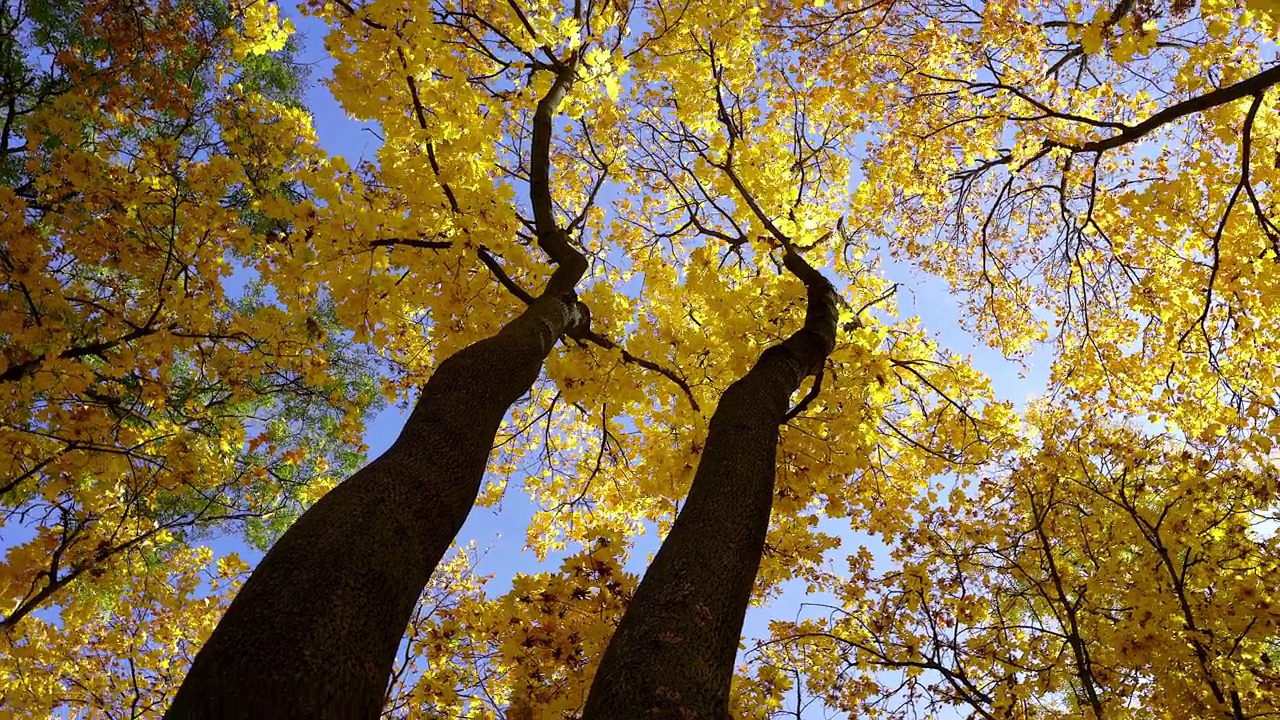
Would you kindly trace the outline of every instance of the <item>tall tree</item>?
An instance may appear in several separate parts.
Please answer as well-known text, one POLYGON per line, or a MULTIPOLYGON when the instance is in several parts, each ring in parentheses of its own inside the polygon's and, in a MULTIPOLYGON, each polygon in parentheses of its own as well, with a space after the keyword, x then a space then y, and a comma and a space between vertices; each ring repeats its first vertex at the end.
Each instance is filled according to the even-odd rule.
POLYGON ((686 501, 643 578, 599 664, 582 718, 729 718, 729 692, 744 618, 764 550, 774 496, 779 428, 789 415, 791 397, 805 379, 819 373, 837 338, 838 297, 831 283, 801 257, 787 241, 782 262, 807 288, 807 309, 803 326, 781 343, 765 350, 750 371, 725 391, 710 422, 705 447, 686 501))
MULTIPOLYGON (((718 157, 692 137, 683 137, 716 173, 728 179, 734 200, 747 208, 751 217, 782 250, 782 265, 806 287, 807 303, 803 325, 783 341, 764 350, 749 371, 726 388, 709 423, 703 448, 685 502, 646 572, 603 655, 584 708, 583 718, 672 717, 729 718, 730 689, 742 626, 764 552, 774 500, 780 428, 787 419, 802 411, 820 389, 824 366, 836 344, 841 301, 830 281, 801 257, 792 238, 776 225, 770 213, 737 172, 753 128, 723 98, 734 90, 720 72, 714 41, 709 38, 710 83, 715 92, 716 119, 725 139, 718 157), (810 393, 792 412, 790 398, 810 376, 815 378, 810 393)), ((821 184, 821 170, 815 168, 813 182, 821 184)), ((855 316, 850 325, 861 327, 855 316)))
MULTIPOLYGON (((263 543, 326 483, 327 467, 341 471, 358 457, 360 417, 376 396, 356 349, 342 339, 311 341, 301 320, 288 323, 264 300, 265 286, 251 279, 240 294, 226 278, 233 263, 271 235, 248 196, 252 187, 291 203, 293 189, 279 177, 303 152, 309 124, 298 106, 297 79, 280 23, 219 2, 131 3, 92 0, 68 5, 35 1, 0 5, 1 202, 4 212, 0 265, 0 414, 0 519, 13 543, 0 569, 0 627, 9 646, 32 647, 36 611, 57 608, 75 615, 110 603, 123 584, 162 557, 188 557, 172 547, 212 531, 238 528, 263 543), (271 153, 244 152, 254 145, 275 145, 271 153), (261 324, 277 328, 273 334, 248 332, 261 324)), ((316 324, 332 325, 322 307, 313 307, 316 324)))
POLYGON ((511 405, 533 385, 549 352, 563 335, 581 336, 590 323, 573 290, 588 265, 556 218, 552 200, 550 150, 553 119, 575 76, 576 56, 552 62, 553 82, 534 110, 529 165, 537 242, 556 267, 541 295, 493 337, 473 344, 444 360, 428 380, 398 439, 382 454, 318 501, 275 543, 246 582, 194 662, 166 717, 189 718, 250 714, 278 717, 373 716, 380 710, 398 647, 418 598, 474 505, 497 430, 511 405))
MULTIPOLYGON (((392 702, 401 712, 495 713, 506 696, 546 717, 580 713, 594 669, 593 655, 607 644, 621 602, 631 597, 636 617, 656 622, 618 637, 627 670, 671 665, 667 673, 601 671, 593 713, 622 714, 634 705, 614 693, 681 688, 685 706, 657 698, 663 712, 685 709, 710 716, 727 712, 734 654, 746 604, 791 578, 819 579, 822 553, 837 543, 806 515, 823 506, 834 515, 862 505, 879 519, 906 524, 904 507, 922 476, 965 457, 985 425, 965 389, 954 406, 937 393, 973 379, 951 358, 937 356, 907 328, 857 327, 857 310, 887 301, 890 292, 855 261, 857 238, 819 228, 841 225, 831 211, 843 189, 845 167, 837 156, 850 121, 809 102, 784 65, 762 61, 759 18, 744 7, 701 8, 698 23, 681 24, 657 14, 634 59, 647 70, 636 84, 635 126, 642 139, 628 156, 636 191, 617 208, 631 222, 609 236, 645 271, 639 320, 627 346, 666 354, 687 379, 698 405, 631 397, 631 386, 614 379, 609 358, 582 357, 574 346, 548 369, 560 383, 554 397, 599 409, 595 438, 546 417, 548 451, 582 442, 569 463, 553 465, 545 480, 526 480, 548 504, 529 540, 541 552, 571 538, 587 546, 553 574, 517 578, 512 592, 490 601, 469 600, 435 618, 416 619, 406 663, 423 674, 413 681, 398 672, 392 702), (779 427, 790 394, 808 374, 771 355, 747 385, 770 384, 783 413, 771 418, 772 400, 734 428, 755 427, 725 452, 725 431, 714 431, 722 461, 756 459, 754 482, 697 485, 694 469, 714 452, 704 419, 687 411, 717 405, 715 417, 745 415, 751 400, 730 392, 764 347, 785 344, 797 300, 791 274, 764 272, 771 247, 793 245, 789 232, 799 236, 826 265, 848 252, 839 268, 857 283, 841 343, 824 381, 811 384, 788 429, 779 427), (724 525, 677 520, 668 545, 701 557, 733 558, 722 563, 669 562, 664 549, 647 582, 648 602, 631 596, 632 578, 619 570, 641 511, 665 532, 683 501, 686 513, 730 512, 724 525), (651 602, 692 586, 711 593, 688 607, 651 602), (647 642, 661 631, 684 640, 678 652, 647 642), (956 434, 940 441, 927 435, 934 424, 954 423, 956 434), (698 606, 709 610, 692 625, 681 625, 698 606), (878 448, 896 462, 867 462, 878 448), (754 512, 733 515, 747 497, 754 512), (814 477, 810 467, 823 467, 830 475, 814 477), (883 422, 884 434, 868 431, 883 422), (460 688, 477 688, 468 699, 460 688)), ((836 331, 834 299, 824 281, 814 289, 821 302, 811 305, 831 345, 836 331)))

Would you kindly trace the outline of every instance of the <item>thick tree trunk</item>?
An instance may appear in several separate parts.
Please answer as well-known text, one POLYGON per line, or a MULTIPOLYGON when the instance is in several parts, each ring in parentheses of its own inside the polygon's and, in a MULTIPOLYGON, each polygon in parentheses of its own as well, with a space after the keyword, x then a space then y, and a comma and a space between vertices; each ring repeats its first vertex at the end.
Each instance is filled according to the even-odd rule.
POLYGON ((168 720, 252 718, 378 718, 398 647, 419 596, 474 505, 497 430, 512 403, 532 387, 550 350, 562 335, 587 332, 588 317, 572 291, 588 264, 555 222, 549 184, 551 120, 573 77, 573 68, 565 64, 534 115, 531 191, 539 244, 557 266, 542 295, 495 336, 473 344, 443 361, 429 380, 399 437, 384 454, 346 480, 304 513, 263 558, 197 656, 166 716, 168 720))
POLYGON ((784 262, 808 287, 808 305, 804 327, 778 345, 764 351, 753 368, 726 391, 712 419, 705 448, 685 504, 642 581, 604 655, 589 694, 582 720, 727 720, 729 692, 742 625, 764 547, 773 497, 779 428, 788 410, 789 399, 805 377, 817 371, 834 346, 837 319, 836 294, 828 281, 795 253, 789 251, 784 262))
POLYGON ((544 295, 495 336, 471 345, 444 361, 430 379, 399 437, 385 453, 334 489, 307 511, 266 554, 198 655, 166 718, 261 718, 375 718, 379 713, 398 646, 420 593, 468 515, 477 494, 497 430, 510 405, 532 387, 550 350, 578 311, 572 297, 544 295))

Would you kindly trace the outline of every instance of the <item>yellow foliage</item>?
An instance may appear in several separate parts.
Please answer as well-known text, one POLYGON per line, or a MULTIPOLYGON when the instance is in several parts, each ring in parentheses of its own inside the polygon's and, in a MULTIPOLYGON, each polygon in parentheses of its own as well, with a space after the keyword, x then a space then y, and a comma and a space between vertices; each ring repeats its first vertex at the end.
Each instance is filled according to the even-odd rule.
POLYGON ((744 653, 732 705, 742 718, 786 717, 799 694, 848 713, 886 716, 963 705, 992 717, 1139 716, 1215 715, 1237 701, 1252 714, 1276 713, 1276 540, 1249 523, 1275 514, 1280 350, 1277 82, 1270 64, 1280 17, 1271 2, 916 2, 852 6, 822 2, 556 3, 545 0, 307 2, 304 11, 328 24, 329 87, 349 117, 376 124, 383 139, 371 159, 355 165, 320 148, 310 112, 255 85, 248 68, 283 51, 292 25, 273 1, 232 2, 229 25, 210 27, 186 3, 160 4, 146 34, 108 20, 116 0, 91 0, 106 58, 72 47, 52 60, 81 83, 42 99, 21 122, 0 192, 0 519, 25 531, 0 563, 0 611, 4 616, 0 695, 16 715, 104 715, 146 696, 156 716, 246 565, 192 547, 193 536, 245 518, 263 541, 349 473, 359 453, 362 414, 376 396, 406 404, 443 358, 499 330, 549 278, 528 199, 531 119, 561 64, 574 69, 550 147, 553 211, 593 263, 578 291, 603 342, 565 340, 498 434, 481 505, 524 491, 536 505, 524 533, 537 562, 491 593, 472 547, 439 568, 409 630, 387 710, 397 717, 560 718, 575 713, 648 552, 676 517, 704 448, 708 423, 724 390, 803 319, 803 286, 780 268, 781 245, 794 244, 841 292, 840 338, 819 379, 806 381, 779 441, 773 519, 755 593, 760 605, 790 600, 799 586, 839 607, 830 617, 775 621, 771 640, 744 653), (917 280, 888 254, 944 281, 963 308, 962 325, 1009 359, 1049 358, 1049 399, 1020 410, 944 336, 896 307, 917 280), (194 41, 203 52, 204 94, 176 86, 162 69, 194 41))

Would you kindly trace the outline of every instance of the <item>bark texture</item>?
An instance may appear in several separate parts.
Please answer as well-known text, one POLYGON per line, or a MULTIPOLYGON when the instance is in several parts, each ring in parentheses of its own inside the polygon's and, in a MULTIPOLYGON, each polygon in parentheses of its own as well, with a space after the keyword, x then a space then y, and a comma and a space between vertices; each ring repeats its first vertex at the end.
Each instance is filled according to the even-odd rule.
POLYGON ((564 68, 534 116, 532 199, 540 245, 557 265, 545 291, 496 335, 465 348, 441 363, 426 385, 400 436, 385 453, 338 486, 300 517, 258 565, 199 654, 165 717, 171 720, 242 718, 378 718, 398 647, 418 597, 474 505, 497 430, 509 407, 533 385, 550 350, 562 335, 586 333, 586 314, 572 290, 587 268, 585 257, 570 245, 568 235, 554 224, 548 177, 551 119, 572 78, 572 69, 564 68))
POLYGON ((582 720, 727 720, 729 692, 742 625, 764 547, 773 497, 779 429, 787 414, 789 399, 806 377, 818 370, 835 344, 838 299, 829 281, 791 250, 783 257, 788 269, 804 281, 809 291, 805 325, 783 342, 764 351, 750 371, 727 389, 710 423, 706 445, 685 504, 644 577, 604 655, 588 697, 582 720))

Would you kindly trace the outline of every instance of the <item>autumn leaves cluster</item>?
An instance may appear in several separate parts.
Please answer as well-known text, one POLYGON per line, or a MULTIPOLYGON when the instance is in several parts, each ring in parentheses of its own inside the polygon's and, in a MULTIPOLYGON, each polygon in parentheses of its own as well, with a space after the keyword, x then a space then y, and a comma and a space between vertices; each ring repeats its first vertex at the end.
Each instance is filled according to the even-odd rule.
MULTIPOLYGON (((386 401, 411 406, 444 363, 553 301, 564 314, 539 359, 491 438, 484 476, 462 508, 526 492, 537 506, 526 535, 540 562, 500 588, 464 538, 441 560, 408 620, 378 699, 389 717, 577 717, 657 542, 687 507, 725 391, 803 326, 814 295, 789 253, 833 283, 834 346, 793 389, 772 443, 771 512, 750 597, 759 604, 805 589, 813 604, 777 614, 767 636, 743 639, 726 704, 734 717, 955 713, 980 717, 1266 717, 1280 696, 1280 547, 1276 542, 1279 328, 1276 12, 1265 2, 742 3, 308 2, 300 11, 326 23, 334 97, 379 138, 377 153, 357 160, 326 153, 312 129, 285 10, 264 0, 14 2, 0 13, 0 115, 0 508, 6 553, 0 572, 0 709, 16 715, 161 716, 250 568, 205 546, 222 533, 268 548, 316 501, 363 465, 362 422, 386 401), (1003 392, 921 321, 897 313, 898 296, 940 279, 961 308, 964 327, 1009 358, 1051 365, 1049 387, 1003 392), (571 296, 547 290, 571 253, 586 263, 571 296)), ((706 544, 730 531, 704 527, 706 544)))

